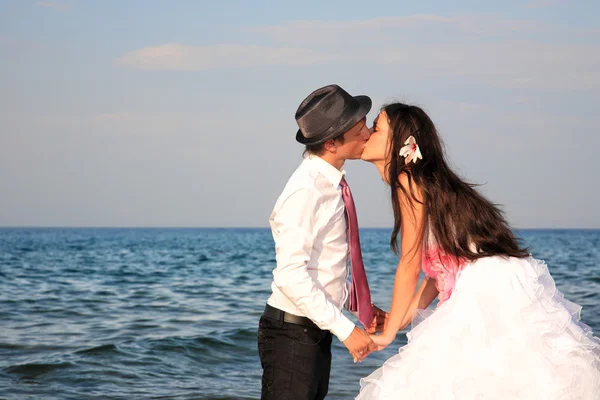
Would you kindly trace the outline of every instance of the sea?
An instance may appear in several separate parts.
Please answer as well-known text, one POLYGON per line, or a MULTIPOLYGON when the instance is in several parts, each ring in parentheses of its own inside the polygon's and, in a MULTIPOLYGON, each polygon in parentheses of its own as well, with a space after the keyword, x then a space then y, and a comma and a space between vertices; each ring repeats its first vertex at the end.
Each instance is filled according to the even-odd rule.
MULTIPOLYGON (((256 343, 258 321, 268 297, 275 260, 273 240, 269 229, 132 228, 0 228, 0 399, 78 399, 258 399, 260 395, 261 368, 256 343)), ((522 230, 516 232, 536 258, 545 260, 558 286, 566 298, 583 306, 582 319, 597 335, 600 331, 600 230, 522 230)), ((362 250, 374 302, 384 309, 389 307, 397 258, 389 248, 390 229, 360 229, 362 250)), ((334 339, 332 371, 328 399, 352 399, 358 391, 360 378, 369 374, 406 343, 406 332, 400 332, 393 344, 381 352, 370 355, 363 363, 355 364, 343 345, 334 339)))

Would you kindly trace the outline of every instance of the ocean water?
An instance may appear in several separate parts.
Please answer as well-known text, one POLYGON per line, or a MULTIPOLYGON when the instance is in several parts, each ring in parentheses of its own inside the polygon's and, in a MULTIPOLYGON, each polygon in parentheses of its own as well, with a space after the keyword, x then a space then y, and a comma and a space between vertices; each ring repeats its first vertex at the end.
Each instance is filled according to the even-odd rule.
MULTIPOLYGON (((259 399, 261 370, 256 347, 257 323, 270 292, 271 273, 275 263, 273 242, 268 229, 38 229, 0 228, 0 399, 259 399)), ((535 256, 547 262, 559 288, 567 298, 583 306, 582 320, 592 327, 597 336, 600 331, 600 231, 544 230, 518 232, 535 256)), ((386 229, 362 229, 361 234, 363 252, 375 303, 388 309, 397 259, 388 248, 390 230, 386 229)), ((382 352, 369 356, 362 364, 354 364, 343 345, 334 339, 332 374, 328 399, 352 399, 358 390, 360 378, 369 374, 406 342, 406 336, 401 332, 394 343, 382 352)))

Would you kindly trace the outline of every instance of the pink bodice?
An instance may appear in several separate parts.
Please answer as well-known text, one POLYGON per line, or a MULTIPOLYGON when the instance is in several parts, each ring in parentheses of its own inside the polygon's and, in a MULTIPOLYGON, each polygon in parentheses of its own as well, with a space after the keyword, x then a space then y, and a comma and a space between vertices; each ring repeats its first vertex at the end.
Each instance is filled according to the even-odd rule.
POLYGON ((448 255, 441 252, 437 246, 434 246, 429 248, 425 248, 423 253, 422 266, 423 271, 427 276, 436 280, 436 287, 439 292, 438 301, 438 306, 448 299, 449 299, 455 286, 459 274, 467 263, 465 259, 458 259, 454 256, 448 255))

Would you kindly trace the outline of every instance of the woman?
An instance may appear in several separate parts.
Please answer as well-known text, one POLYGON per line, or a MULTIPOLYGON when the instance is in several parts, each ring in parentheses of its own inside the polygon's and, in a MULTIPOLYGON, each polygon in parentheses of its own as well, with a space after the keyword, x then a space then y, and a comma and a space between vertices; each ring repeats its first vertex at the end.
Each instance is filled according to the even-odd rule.
POLYGON ((600 340, 592 335, 590 328, 579 321, 581 307, 566 300, 558 290, 544 263, 531 257, 526 249, 519 245, 501 211, 455 174, 448 166, 440 139, 432 121, 419 107, 394 102, 383 107, 374 124, 372 135, 361 157, 375 164, 383 178, 390 186, 395 222, 390 246, 402 255, 396 272, 389 320, 383 333, 372 337, 380 350, 390 344, 398 332, 412 322, 413 328, 408 335, 409 343, 371 375, 361 380, 359 399, 574 399, 600 400, 600 340), (435 311, 425 310, 437 296, 440 300, 435 311), (421 268, 427 276, 417 291, 418 278, 421 268), (396 246, 399 233, 401 237, 400 249, 396 246))

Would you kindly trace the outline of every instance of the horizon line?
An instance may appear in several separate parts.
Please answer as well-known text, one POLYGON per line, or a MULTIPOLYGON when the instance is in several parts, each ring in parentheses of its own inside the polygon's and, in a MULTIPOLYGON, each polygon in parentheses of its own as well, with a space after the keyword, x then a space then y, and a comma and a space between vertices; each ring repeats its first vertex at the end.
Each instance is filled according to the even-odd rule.
MULTIPOLYGON (((187 226, 165 225, 151 225, 147 226, 139 225, 134 225, 130 226, 124 225, 107 226, 84 225, 66 225, 68 226, 52 225, 0 225, 0 229, 270 229, 270 226, 187 226)), ((589 227, 585 228, 581 227, 529 227, 525 228, 513 227, 513 230, 527 231, 528 230, 600 230, 600 227, 589 227)), ((363 226, 358 229, 393 229, 392 225, 388 227, 382 226, 363 226)))

